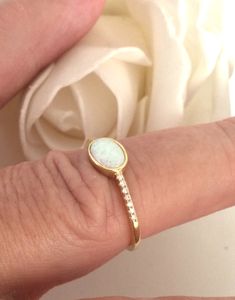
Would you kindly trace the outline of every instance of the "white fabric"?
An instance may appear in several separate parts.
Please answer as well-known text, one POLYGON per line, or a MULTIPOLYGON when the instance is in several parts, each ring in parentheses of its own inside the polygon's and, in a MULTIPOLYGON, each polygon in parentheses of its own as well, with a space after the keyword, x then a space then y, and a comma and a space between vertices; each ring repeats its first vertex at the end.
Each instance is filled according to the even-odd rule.
POLYGON ((173 0, 109 0, 103 15, 89 34, 72 49, 42 73, 28 89, 22 108, 20 122, 21 142, 26 158, 33 159, 41 157, 50 149, 70 150, 82 147, 86 139, 104 136, 109 136, 118 138, 174 126, 193 124, 218 120, 230 116, 234 110, 234 100, 230 84, 234 66, 234 56, 227 33, 233 24, 233 16, 227 17, 233 3, 220 0, 173 0))

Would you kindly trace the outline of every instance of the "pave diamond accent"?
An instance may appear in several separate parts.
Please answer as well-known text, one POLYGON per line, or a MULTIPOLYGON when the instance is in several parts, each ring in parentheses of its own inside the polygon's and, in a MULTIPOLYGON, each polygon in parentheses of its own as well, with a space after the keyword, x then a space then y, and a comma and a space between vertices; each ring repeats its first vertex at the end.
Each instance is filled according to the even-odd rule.
POLYGON ((128 190, 125 186, 122 190, 123 195, 124 194, 128 194, 128 190))
POLYGON ((126 185, 124 181, 120 181, 119 184, 121 187, 125 187, 126 185))
POLYGON ((128 202, 130 199, 131 201, 131 197, 130 194, 126 194, 124 197, 124 199, 128 202))
POLYGON ((118 182, 118 184, 120 187, 121 192, 123 196, 125 205, 126 205, 128 213, 128 215, 130 219, 134 224, 138 222, 136 213, 134 207, 134 206, 129 190, 126 182, 124 177, 122 173, 119 173, 115 175, 118 182))
POLYGON ((118 181, 119 179, 119 182, 123 180, 124 176, 123 178, 123 175, 117 175, 116 177, 118 181))

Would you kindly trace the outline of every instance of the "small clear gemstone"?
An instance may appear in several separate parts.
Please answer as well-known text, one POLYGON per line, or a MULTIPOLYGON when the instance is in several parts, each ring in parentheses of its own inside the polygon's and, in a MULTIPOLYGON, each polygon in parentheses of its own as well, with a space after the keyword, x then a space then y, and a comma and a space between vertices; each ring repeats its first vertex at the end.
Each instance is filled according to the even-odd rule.
POLYGON ((120 181, 119 184, 121 187, 125 187, 126 185, 124 181, 120 181))
POLYGON ((124 199, 127 201, 131 200, 131 196, 128 194, 126 195, 125 195, 124 199))
POLYGON ((91 146, 91 153, 94 159, 103 166, 107 168, 116 168, 120 167, 124 164, 125 160, 125 156, 123 151, 122 149, 113 139, 109 138, 101 138, 94 140, 91 146))
POLYGON ((135 213, 134 207, 132 206, 131 205, 128 209, 130 213, 135 213))
POLYGON ((126 187, 122 189, 122 193, 125 194, 129 193, 128 192, 128 189, 126 187))
POLYGON ((123 180, 123 175, 117 175, 116 177, 119 181, 123 180))

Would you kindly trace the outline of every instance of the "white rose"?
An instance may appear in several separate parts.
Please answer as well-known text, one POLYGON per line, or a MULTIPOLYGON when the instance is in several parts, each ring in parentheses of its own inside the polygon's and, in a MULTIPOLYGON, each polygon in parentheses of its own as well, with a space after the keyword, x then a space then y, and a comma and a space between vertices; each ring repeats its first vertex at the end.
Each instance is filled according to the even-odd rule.
POLYGON ((87 139, 103 136, 122 137, 172 126, 217 120, 230 115, 229 82, 231 68, 223 37, 223 21, 220 17, 223 4, 222 0, 205 1, 195 0, 108 0, 104 13, 90 33, 72 49, 42 73, 29 88, 24 100, 20 120, 21 141, 26 158, 33 159, 40 157, 50 149, 70 150, 82 147, 87 139))

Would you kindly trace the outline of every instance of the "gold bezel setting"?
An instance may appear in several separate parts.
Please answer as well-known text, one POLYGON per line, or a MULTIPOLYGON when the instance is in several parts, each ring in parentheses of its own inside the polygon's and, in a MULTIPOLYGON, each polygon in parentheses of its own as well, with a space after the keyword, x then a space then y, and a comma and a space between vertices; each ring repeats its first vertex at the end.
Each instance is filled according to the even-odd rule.
POLYGON ((120 166, 113 168, 106 167, 106 166, 102 164, 93 156, 92 151, 91 149, 93 145, 98 139, 96 140, 97 139, 90 141, 90 142, 88 146, 88 151, 89 157, 92 163, 97 169, 103 173, 108 176, 113 176, 117 173, 119 173, 123 171, 126 166, 128 162, 128 156, 126 151, 122 144, 112 138, 107 138, 117 145, 122 151, 124 156, 124 161, 120 166))

